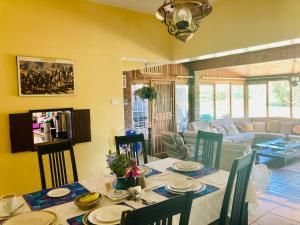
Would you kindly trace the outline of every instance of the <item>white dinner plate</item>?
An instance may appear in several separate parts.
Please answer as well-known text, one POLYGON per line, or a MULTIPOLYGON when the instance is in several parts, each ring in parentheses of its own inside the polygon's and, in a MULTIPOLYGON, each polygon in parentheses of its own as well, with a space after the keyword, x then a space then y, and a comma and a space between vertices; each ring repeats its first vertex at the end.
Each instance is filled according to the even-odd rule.
POLYGON ((30 211, 32 212, 21 213, 23 214, 18 214, 10 218, 4 222, 3 223, 2 225, 53 225, 56 223, 57 217, 53 212, 45 211, 30 211))
POLYGON ((152 172, 152 168, 151 168, 147 166, 139 166, 139 175, 144 175, 145 176, 151 173, 152 172))
POLYGON ((189 161, 179 161, 181 162, 174 163, 177 168, 182 169, 194 169, 202 166, 201 165, 201 164, 197 162, 189 161))
POLYGON ((172 168, 177 171, 190 172, 202 169, 204 166, 201 164, 197 162, 185 161, 182 161, 172 164, 172 168))
POLYGON ((108 225, 115 224, 119 224, 121 219, 122 213, 124 211, 131 210, 133 209, 129 207, 124 205, 112 205, 110 206, 106 206, 98 208, 91 212, 88 216, 88 220, 93 224, 97 225, 110 224, 108 225))
POLYGON ((57 189, 53 189, 47 192, 47 196, 52 198, 56 198, 63 197, 69 194, 70 193, 70 189, 66 188, 55 188, 57 189))
POLYGON ((128 191, 122 190, 115 190, 112 192, 110 192, 106 194, 108 198, 109 198, 114 201, 119 200, 125 198, 129 195, 128 191))
POLYGON ((206 187, 206 185, 201 183, 198 184, 186 189, 178 189, 174 188, 169 185, 167 185, 165 186, 166 190, 170 191, 171 192, 176 194, 180 194, 190 191, 194 191, 196 193, 203 191, 206 187))
POLYGON ((183 180, 177 180, 173 181, 170 185, 172 188, 177 189, 186 189, 191 187, 192 185, 193 184, 189 181, 183 180))

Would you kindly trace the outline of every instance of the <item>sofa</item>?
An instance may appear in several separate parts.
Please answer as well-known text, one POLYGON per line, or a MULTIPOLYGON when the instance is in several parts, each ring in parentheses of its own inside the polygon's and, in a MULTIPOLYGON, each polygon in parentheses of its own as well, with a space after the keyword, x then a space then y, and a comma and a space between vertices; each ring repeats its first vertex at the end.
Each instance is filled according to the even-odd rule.
POLYGON ((300 130, 300 119, 278 118, 239 118, 237 119, 229 118, 213 120, 212 122, 200 121, 196 121, 189 124, 188 128, 189 130, 183 133, 184 143, 190 149, 194 148, 196 139, 197 131, 200 130, 211 132, 223 133, 223 142, 220 168, 229 171, 231 168, 232 163, 234 159, 242 156, 251 152, 252 148, 255 144, 278 138, 282 138, 286 135, 289 134, 291 138, 300 140, 300 134, 294 132, 300 130))

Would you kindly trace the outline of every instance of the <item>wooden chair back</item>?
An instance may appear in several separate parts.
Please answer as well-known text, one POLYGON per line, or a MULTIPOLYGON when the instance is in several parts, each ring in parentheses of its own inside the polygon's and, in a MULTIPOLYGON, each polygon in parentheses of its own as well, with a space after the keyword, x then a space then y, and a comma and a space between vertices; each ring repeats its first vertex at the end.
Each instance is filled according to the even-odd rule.
POLYGON ((221 151, 222 150, 223 134, 218 133, 214 133, 201 131, 199 130, 197 134, 195 148, 194 157, 194 161, 198 161, 200 146, 202 146, 202 164, 219 169, 220 165, 221 151))
POLYGON ((143 156, 144 164, 148 163, 145 141, 144 136, 143 134, 134 134, 136 135, 124 136, 115 136, 116 151, 119 156, 120 152, 120 146, 125 145, 128 149, 128 151, 125 151, 125 155, 126 154, 132 158, 136 159, 137 163, 138 166, 139 164, 139 159, 137 151, 137 145, 139 142, 141 149, 142 147, 142 152, 143 156))
POLYGON ((234 191, 233 201, 230 220, 229 225, 248 225, 248 206, 245 202, 246 195, 249 181, 251 173, 255 158, 256 152, 254 151, 247 155, 240 158, 234 160, 225 192, 219 221, 219 225, 227 225, 226 221, 228 217, 228 213, 232 192, 234 191))
POLYGON ((37 146, 37 151, 40 171, 41 183, 43 189, 47 189, 45 171, 43 159, 43 155, 48 155, 50 169, 52 186, 53 188, 67 184, 68 182, 67 170, 66 165, 65 152, 69 151, 73 175, 73 181, 76 182, 78 181, 77 169, 73 147, 71 141, 64 141, 66 142, 61 142, 44 145, 37 146))
POLYGON ((156 204, 145 207, 131 211, 123 212, 121 221, 121 225, 172 225, 172 219, 174 215, 180 214, 180 220, 179 225, 188 225, 189 221, 191 208, 193 199, 193 192, 189 192, 180 196, 156 204))

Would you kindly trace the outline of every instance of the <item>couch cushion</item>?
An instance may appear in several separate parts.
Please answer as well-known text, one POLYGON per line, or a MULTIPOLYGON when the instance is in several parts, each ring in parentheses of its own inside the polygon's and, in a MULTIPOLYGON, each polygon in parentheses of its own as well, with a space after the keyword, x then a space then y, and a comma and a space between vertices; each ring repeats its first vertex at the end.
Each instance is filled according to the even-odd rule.
POLYGON ((279 120, 271 120, 267 121, 267 132, 275 133, 279 133, 281 128, 281 121, 279 120))
POLYGON ((255 134, 254 133, 246 132, 245 133, 241 133, 237 134, 224 137, 224 140, 229 140, 234 143, 239 143, 254 139, 255 138, 255 134))
POLYGON ((253 123, 251 121, 241 120, 236 120, 235 123, 236 126, 240 132, 252 132, 253 130, 253 123))
POLYGON ((286 134, 290 134, 292 133, 292 129, 294 125, 294 122, 291 122, 281 121, 281 124, 280 133, 286 134))
POLYGON ((265 122, 253 122, 253 131, 258 132, 265 132, 266 124, 265 122))
POLYGON ((175 141, 177 145, 184 145, 184 141, 182 136, 176 133, 174 135, 175 141))

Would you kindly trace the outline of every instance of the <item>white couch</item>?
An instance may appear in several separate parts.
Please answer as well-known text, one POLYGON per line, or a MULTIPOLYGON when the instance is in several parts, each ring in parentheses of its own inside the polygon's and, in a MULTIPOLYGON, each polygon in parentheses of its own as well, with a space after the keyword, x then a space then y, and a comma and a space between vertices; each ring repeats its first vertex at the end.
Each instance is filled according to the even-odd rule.
POLYGON ((199 130, 210 132, 219 132, 223 133, 223 142, 221 160, 221 169, 230 170, 233 160, 251 152, 252 148, 255 144, 277 138, 283 138, 287 133, 294 139, 300 139, 300 135, 293 133, 293 128, 300 125, 300 119, 276 118, 244 118, 234 119, 228 118, 230 119, 222 119, 216 120, 209 124, 207 122, 197 121, 189 124, 189 131, 183 133, 185 143, 189 148, 193 148, 195 144, 197 132, 199 130), (252 129, 246 131, 242 129, 242 124, 248 124, 252 129), (231 128, 233 123, 236 128, 231 128), (221 128, 218 130, 215 128, 221 128), (221 129, 223 126, 224 130, 221 129))
MULTIPOLYGON (((251 146, 248 142, 248 144, 244 143, 234 143, 227 141, 223 141, 222 147, 222 151, 220 165, 220 169, 227 170, 225 171, 230 171, 233 160, 251 152, 252 150, 251 146)), ((184 132, 183 135, 185 143, 189 148, 190 149, 194 149, 195 147, 196 137, 197 133, 194 131, 187 131, 189 132, 184 132)), ((203 154, 200 151, 199 155, 203 154)))

